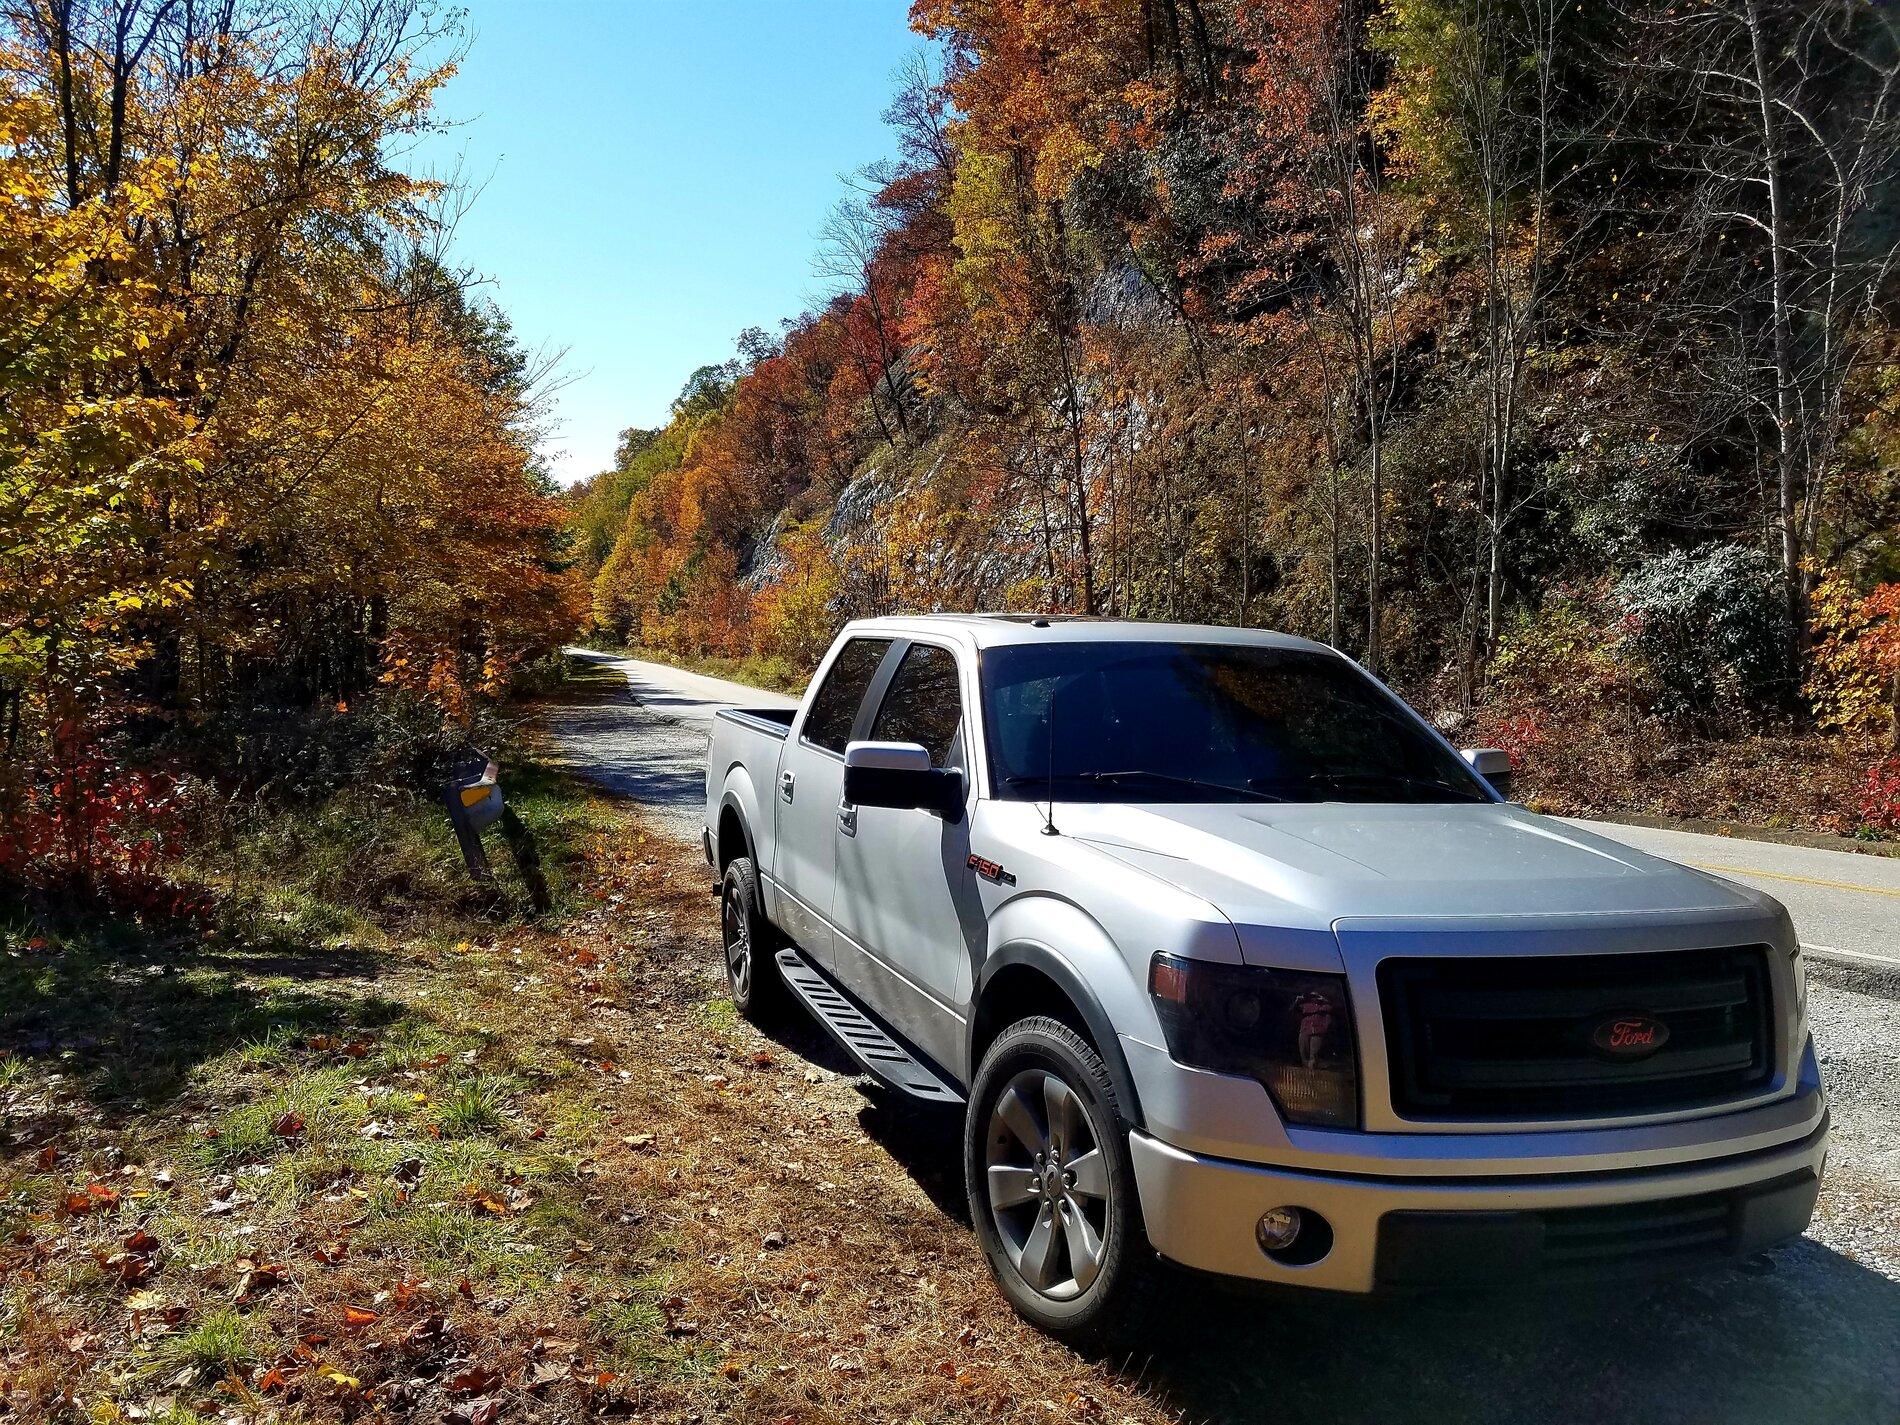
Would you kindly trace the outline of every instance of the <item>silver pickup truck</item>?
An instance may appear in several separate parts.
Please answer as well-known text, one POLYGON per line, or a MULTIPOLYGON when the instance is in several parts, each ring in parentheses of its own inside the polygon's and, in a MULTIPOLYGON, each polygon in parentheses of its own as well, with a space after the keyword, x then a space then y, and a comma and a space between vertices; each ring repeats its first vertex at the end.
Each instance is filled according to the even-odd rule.
POLYGON ((724 711, 715 722, 706 782, 705 851, 720 884, 723 945, 735 1004, 759 1023, 802 1004, 865 1070, 915 1099, 960 1108, 969 1210, 1000 1287, 1025 1318, 1069 1339, 1099 1335, 1122 1320, 1161 1261, 1230 1278, 1353 1292, 1572 1280, 1737 1259, 1804 1230, 1826 1158, 1827 1108, 1805 1016, 1805 972, 1787 913, 1771 898, 1532 814, 1499 795, 1509 764, 1494 752, 1460 752, 1353 662, 1324 646, 1265 632, 1189 626, 973 615, 875 619, 844 629, 797 711, 724 711))

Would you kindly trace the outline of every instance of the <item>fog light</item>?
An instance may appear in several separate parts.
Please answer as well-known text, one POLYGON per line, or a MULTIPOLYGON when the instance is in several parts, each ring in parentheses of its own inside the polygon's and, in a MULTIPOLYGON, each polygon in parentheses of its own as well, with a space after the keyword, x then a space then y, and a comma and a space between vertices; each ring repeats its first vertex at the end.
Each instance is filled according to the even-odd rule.
POLYGON ((1293 1245, 1301 1231, 1302 1219, 1299 1209, 1288 1207, 1277 1207, 1262 1214, 1256 1225, 1256 1238, 1263 1251, 1270 1253, 1284 1252, 1293 1245))

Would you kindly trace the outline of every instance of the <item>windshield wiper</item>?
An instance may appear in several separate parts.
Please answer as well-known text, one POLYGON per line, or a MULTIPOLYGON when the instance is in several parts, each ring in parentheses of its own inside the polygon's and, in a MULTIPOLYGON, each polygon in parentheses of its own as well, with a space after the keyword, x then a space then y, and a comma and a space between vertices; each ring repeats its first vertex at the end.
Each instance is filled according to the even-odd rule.
MULTIPOLYGON (((1071 772, 1055 773, 1054 781, 1100 783, 1114 783, 1140 779, 1216 792, 1264 802, 1284 802, 1286 798, 1253 788, 1187 776, 1143 769, 1071 772)), ((1004 778, 1005 784, 1014 786, 1047 785, 1051 777, 1024 774, 1004 778)))
POLYGON ((1486 798, 1476 791, 1440 779, 1399 772, 1323 772, 1311 774, 1310 780, 1323 784, 1343 784, 1392 783, 1449 793, 1456 800, 1477 803, 1486 802, 1486 798))

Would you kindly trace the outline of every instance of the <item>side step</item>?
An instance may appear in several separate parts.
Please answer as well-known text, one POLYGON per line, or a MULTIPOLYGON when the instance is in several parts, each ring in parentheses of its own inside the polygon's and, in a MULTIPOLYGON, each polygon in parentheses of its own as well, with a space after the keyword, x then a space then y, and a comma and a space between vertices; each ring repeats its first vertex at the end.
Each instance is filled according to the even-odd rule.
POLYGON ((793 947, 780 950, 776 957, 784 982, 831 1035, 864 1070, 895 1089, 921 1101, 953 1106, 963 1104, 963 1096, 854 1004, 793 947))

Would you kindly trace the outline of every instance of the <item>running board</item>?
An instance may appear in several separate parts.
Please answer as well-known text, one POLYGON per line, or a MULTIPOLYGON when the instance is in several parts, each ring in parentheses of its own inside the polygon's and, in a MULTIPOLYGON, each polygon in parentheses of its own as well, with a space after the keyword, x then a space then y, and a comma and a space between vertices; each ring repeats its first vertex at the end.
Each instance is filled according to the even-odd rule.
POLYGON ((916 1100, 946 1105, 962 1105, 963 1096, 852 1002, 794 948, 781 949, 776 957, 782 978, 793 993, 848 1054, 869 1074, 916 1100))

